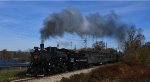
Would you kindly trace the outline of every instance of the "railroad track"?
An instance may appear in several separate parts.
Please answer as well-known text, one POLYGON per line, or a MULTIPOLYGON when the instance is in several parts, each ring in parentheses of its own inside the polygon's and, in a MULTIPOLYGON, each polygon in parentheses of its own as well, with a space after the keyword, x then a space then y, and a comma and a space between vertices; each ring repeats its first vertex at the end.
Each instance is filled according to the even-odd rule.
POLYGON ((11 82, 59 82, 63 77, 68 78, 72 75, 83 73, 87 73, 94 69, 98 68, 99 67, 109 66, 113 64, 107 64, 107 65, 93 66, 94 67, 84 69, 72 71, 70 72, 61 73, 47 76, 43 77, 32 77, 24 78, 16 80, 10 81, 11 82))
MULTIPOLYGON (((60 81, 61 78, 67 76, 65 75, 69 76, 70 76, 71 73, 71 75, 80 73, 80 71, 87 70, 91 69, 90 70, 96 67, 92 67, 90 68, 85 69, 77 70, 69 72, 68 71, 64 73, 55 74, 43 77, 30 77, 18 79, 10 81, 11 82, 38 82, 36 81, 40 82, 38 81, 42 82, 39 80, 44 79, 50 78, 50 80, 48 81, 53 82, 57 82, 54 80, 58 80, 59 79, 60 81), (69 74, 70 75, 68 75, 68 74, 69 74)), ((45 82, 44 80, 43 82, 45 82)), ((83 73, 84 73, 84 72, 83 71, 83 73)))
POLYGON ((37 79, 36 77, 26 77, 28 78, 23 78, 10 81, 11 82, 21 82, 30 80, 37 79))

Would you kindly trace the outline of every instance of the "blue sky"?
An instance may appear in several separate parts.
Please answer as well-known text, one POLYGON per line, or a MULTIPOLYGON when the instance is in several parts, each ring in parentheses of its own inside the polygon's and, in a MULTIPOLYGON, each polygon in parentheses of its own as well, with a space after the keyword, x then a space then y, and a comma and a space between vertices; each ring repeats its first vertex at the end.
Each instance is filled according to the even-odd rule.
MULTIPOLYGON (((41 27, 42 29, 43 24, 43 20, 52 13, 55 12, 59 12, 63 9, 67 8, 68 7, 74 7, 79 9, 83 14, 87 15, 90 13, 98 12, 103 15, 107 14, 112 10, 114 10, 119 17, 121 21, 125 22, 129 24, 134 24, 138 28, 142 28, 146 39, 145 41, 150 41, 150 20, 150 2, 148 1, 124 1, 126 2, 120 1, 115 2, 113 1, 106 1, 108 2, 100 1, 92 1, 86 2, 82 1, 73 1, 69 2, 63 1, 62 2, 58 1, 53 2, 51 1, 23 1, 0 1, 0 50, 6 49, 11 50, 24 50, 33 48, 35 46, 39 46, 40 42, 40 35, 39 31, 41 27)), ((73 48, 76 44, 77 49, 83 47, 83 38, 78 37, 77 35, 72 35, 67 33, 62 37, 52 38, 48 39, 45 43, 46 46, 56 46, 58 41, 69 42, 73 42, 72 46, 73 48)), ((98 40, 102 40, 106 41, 109 47, 116 47, 116 43, 115 39, 111 38, 98 38, 98 40)), ((88 46, 90 47, 92 43, 93 42, 92 37, 88 37, 88 46)), ((68 48, 70 48, 70 46, 65 46, 68 48)), ((59 47, 64 47, 64 46, 59 45, 61 46, 59 47)))

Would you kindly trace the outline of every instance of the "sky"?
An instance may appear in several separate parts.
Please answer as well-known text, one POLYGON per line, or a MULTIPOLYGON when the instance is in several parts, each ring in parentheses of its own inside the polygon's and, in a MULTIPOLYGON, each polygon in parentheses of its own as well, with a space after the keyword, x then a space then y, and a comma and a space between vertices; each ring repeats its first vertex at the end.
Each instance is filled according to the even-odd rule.
MULTIPOLYGON (((0 50, 6 49, 11 51, 18 50, 26 50, 31 49, 35 46, 39 46, 40 42, 41 43, 39 30, 43 27, 43 21, 51 14, 56 12, 60 12, 61 10, 69 7, 73 7, 79 9, 81 13, 85 14, 83 15, 89 15, 87 14, 97 12, 103 15, 105 15, 109 13, 113 10, 119 16, 120 20, 128 24, 133 24, 138 28, 142 28, 145 36, 145 42, 150 41, 150 20, 150 1, 0 1, 0 50)), ((64 43, 66 42, 70 44, 69 46, 65 46, 61 45, 59 46, 62 47, 71 48, 71 41, 72 43, 72 48, 76 47, 76 48, 80 48, 84 47, 83 40, 85 39, 73 34, 66 33, 61 37, 47 39, 44 46, 57 46, 57 43, 61 42, 64 43)), ((101 38, 97 38, 93 40, 92 37, 87 37, 88 41, 87 40, 88 47, 91 47, 92 43, 97 40, 102 40, 106 42, 107 42, 108 47, 118 48, 117 47, 117 42, 112 38, 107 38, 105 37, 101 38)))

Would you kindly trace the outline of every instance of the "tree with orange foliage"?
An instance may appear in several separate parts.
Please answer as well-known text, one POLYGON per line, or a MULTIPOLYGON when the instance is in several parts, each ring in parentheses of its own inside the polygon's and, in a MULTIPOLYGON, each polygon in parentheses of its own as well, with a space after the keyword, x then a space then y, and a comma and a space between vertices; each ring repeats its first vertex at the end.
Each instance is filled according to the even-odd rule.
POLYGON ((11 57, 9 57, 7 49, 3 49, 2 52, 1 60, 2 59, 9 59, 11 57))
POLYGON ((150 42, 146 42, 138 52, 140 55, 140 59, 142 63, 150 63, 150 42))
POLYGON ((142 30, 140 29, 136 29, 134 25, 133 25, 128 29, 127 34, 127 35, 125 43, 125 61, 132 62, 130 61, 135 62, 139 62, 139 56, 140 56, 138 52, 141 48, 145 38, 143 34, 142 35, 142 30))

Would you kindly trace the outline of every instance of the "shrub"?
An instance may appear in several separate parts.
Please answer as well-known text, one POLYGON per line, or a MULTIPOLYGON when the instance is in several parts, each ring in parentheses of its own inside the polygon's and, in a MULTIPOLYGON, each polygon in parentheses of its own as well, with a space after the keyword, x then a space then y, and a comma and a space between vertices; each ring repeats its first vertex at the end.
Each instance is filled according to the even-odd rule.
POLYGON ((130 64, 122 63, 118 63, 110 66, 102 67, 101 67, 91 71, 90 73, 84 74, 83 73, 81 74, 74 75, 69 78, 64 78, 59 82, 144 82, 142 81, 146 82, 150 80, 150 65, 148 64, 130 64))

